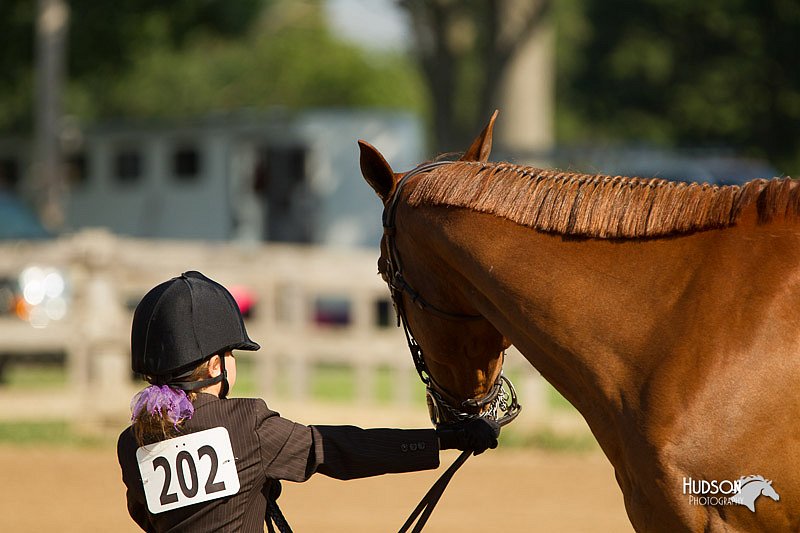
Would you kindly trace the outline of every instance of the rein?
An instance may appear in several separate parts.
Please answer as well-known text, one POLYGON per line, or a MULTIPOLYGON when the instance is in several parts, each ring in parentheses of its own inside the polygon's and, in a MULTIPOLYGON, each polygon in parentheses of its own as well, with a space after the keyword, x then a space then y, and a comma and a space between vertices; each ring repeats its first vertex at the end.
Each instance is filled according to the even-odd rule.
MULTIPOLYGON (((426 397, 431 422, 437 427, 444 423, 486 417, 496 420, 501 426, 508 424, 518 416, 521 410, 513 384, 501 371, 493 385, 483 397, 459 402, 435 381, 426 364, 422 349, 410 329, 403 304, 402 293, 406 293, 418 308, 442 319, 454 321, 473 321, 483 319, 482 315, 454 313, 443 310, 427 302, 404 278, 399 255, 395 242, 396 228, 395 224, 397 205, 403 188, 411 177, 451 163, 449 160, 421 165, 410 171, 398 182, 391 201, 385 206, 382 219, 388 256, 381 274, 389 287, 397 318, 397 325, 403 328, 416 370, 426 387, 426 397), (475 409, 472 413, 466 412, 464 408, 475 409)), ((412 533, 421 531, 454 474, 472 454, 471 449, 463 452, 429 490, 416 507, 399 531, 404 533, 417 521, 412 533)))

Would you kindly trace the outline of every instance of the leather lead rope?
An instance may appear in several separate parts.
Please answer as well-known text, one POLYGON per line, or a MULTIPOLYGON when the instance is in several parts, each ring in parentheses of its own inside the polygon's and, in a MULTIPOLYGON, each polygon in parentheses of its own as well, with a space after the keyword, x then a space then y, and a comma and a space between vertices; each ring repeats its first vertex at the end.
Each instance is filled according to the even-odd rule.
POLYGON ((268 501, 267 514, 267 520, 268 530, 270 533, 274 533, 273 522, 279 533, 292 533, 291 528, 281 511, 276 501, 272 500, 268 501))
POLYGON ((470 449, 462 452, 449 468, 445 471, 424 496, 417 506, 400 529, 398 533, 406 533, 416 520, 412 533, 419 533, 423 528, 456 471, 460 468, 473 453, 470 449))

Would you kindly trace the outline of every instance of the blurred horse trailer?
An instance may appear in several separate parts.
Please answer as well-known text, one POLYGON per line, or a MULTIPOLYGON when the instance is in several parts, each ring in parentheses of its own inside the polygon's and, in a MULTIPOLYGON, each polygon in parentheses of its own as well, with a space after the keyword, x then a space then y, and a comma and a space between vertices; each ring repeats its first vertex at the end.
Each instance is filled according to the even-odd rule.
MULTIPOLYGON (((111 122, 69 131, 65 143, 69 192, 65 208, 67 230, 104 226, 114 233, 133 237, 256 242, 263 241, 359 246, 376 246, 380 238, 372 223, 381 215, 372 198, 372 191, 359 180, 356 138, 365 138, 388 147, 389 157, 409 166, 421 157, 423 133, 419 118, 410 113, 375 110, 313 110, 294 113, 279 111, 261 113, 249 111, 170 122, 111 122)), ((23 196, 33 196, 24 172, 29 168, 29 150, 19 149, 20 142, 0 141, 0 161, 12 171, 14 191, 23 196)))

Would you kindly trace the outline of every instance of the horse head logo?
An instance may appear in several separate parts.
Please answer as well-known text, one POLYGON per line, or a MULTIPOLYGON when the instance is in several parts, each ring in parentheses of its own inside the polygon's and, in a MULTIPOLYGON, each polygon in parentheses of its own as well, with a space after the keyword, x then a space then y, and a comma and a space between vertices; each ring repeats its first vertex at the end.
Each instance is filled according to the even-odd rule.
POLYGON ((772 486, 772 480, 765 480, 761 475, 752 475, 754 476, 740 477, 739 482, 740 488, 738 492, 731 497, 731 500, 738 504, 746 506, 751 512, 755 512, 755 500, 761 495, 767 496, 775 501, 780 501, 780 496, 772 486))

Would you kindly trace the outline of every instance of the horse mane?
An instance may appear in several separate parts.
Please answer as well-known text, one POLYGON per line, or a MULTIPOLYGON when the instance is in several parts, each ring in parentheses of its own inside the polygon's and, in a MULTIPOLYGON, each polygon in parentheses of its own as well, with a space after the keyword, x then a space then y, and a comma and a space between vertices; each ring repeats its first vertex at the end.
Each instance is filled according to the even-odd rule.
POLYGON ((737 223, 744 208, 756 203, 758 223, 767 223, 778 217, 800 217, 800 181, 787 178, 758 179, 739 186, 720 186, 703 183, 676 182, 663 179, 582 174, 520 166, 508 163, 488 163, 459 161, 433 169, 420 177, 408 199, 410 206, 442 205, 466 208, 503 217, 524 226, 562 235, 615 239, 656 237, 729 227, 737 223))

